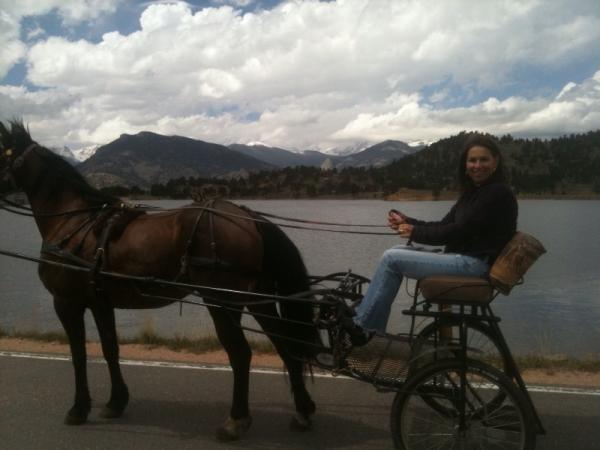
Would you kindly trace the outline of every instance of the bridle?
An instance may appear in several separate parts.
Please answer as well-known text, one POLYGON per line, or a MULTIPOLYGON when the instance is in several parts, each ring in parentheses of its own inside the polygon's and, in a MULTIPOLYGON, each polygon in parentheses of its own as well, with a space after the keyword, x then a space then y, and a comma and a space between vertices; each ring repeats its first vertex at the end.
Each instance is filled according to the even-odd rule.
POLYGON ((15 157, 15 152, 14 148, 8 148, 3 151, 3 155, 9 162, 11 169, 20 167, 23 163, 26 156, 36 148, 39 147, 39 144, 35 142, 31 142, 25 149, 21 154, 15 157), (14 156, 14 160, 12 162, 10 161, 14 156))
POLYGON ((12 183, 14 188, 17 188, 14 178, 13 174, 14 170, 20 168, 24 163, 25 159, 33 150, 39 146, 36 142, 33 142, 27 146, 24 151, 17 155, 14 148, 7 148, 2 151, 2 156, 6 162, 3 166, 2 172, 0 174, 0 179, 5 179, 5 177, 10 176, 12 183))

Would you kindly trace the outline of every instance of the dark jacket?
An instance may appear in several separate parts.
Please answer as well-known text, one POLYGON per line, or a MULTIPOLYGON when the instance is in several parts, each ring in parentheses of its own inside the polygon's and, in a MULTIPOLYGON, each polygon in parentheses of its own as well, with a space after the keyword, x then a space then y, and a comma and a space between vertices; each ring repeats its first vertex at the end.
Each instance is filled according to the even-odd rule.
POLYGON ((486 259, 491 265, 503 248, 515 233, 518 213, 518 205, 514 194, 504 182, 493 181, 478 187, 471 187, 464 192, 446 216, 440 222, 427 222, 409 218, 407 222, 414 225, 411 236, 412 241, 429 245, 445 245, 445 253, 458 253, 486 259))

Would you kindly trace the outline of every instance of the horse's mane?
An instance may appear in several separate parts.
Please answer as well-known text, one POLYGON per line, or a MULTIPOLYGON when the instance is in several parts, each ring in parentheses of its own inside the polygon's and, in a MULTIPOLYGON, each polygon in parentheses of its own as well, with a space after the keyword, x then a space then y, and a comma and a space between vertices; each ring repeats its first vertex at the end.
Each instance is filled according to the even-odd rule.
MULTIPOLYGON (((107 203, 112 204, 121 201, 117 197, 104 193, 90 185, 80 172, 64 159, 47 148, 38 145, 35 149, 37 153, 43 160, 47 168, 46 175, 51 179, 56 180, 56 183, 51 183, 54 189, 59 189, 61 185, 67 184, 76 192, 82 196, 83 200, 93 206, 99 205, 107 203)), ((16 148, 23 149, 34 143, 28 130, 21 121, 14 120, 9 122, 11 126, 10 132, 0 121, 0 135, 1 143, 3 148, 8 148, 12 146, 16 148)))

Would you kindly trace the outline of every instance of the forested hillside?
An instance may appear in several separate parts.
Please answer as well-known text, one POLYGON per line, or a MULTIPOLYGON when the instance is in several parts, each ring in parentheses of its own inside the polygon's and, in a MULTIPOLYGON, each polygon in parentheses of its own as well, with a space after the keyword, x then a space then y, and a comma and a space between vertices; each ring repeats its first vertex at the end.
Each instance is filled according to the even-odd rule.
MULTIPOLYGON (((537 139, 515 139, 508 135, 499 138, 510 183, 517 192, 537 194, 564 194, 584 190, 600 193, 600 130, 578 135, 572 135, 545 141, 537 139)), ((387 178, 395 179, 397 185, 419 189, 455 189, 457 163, 462 145, 469 133, 462 134, 438 141, 417 154, 395 162, 383 169, 387 178)))
MULTIPOLYGON (((436 198, 445 191, 455 191, 457 163, 462 146, 469 133, 463 132, 457 135, 435 142, 419 152, 405 157, 381 168, 352 168, 325 170, 313 167, 297 167, 251 173, 247 178, 227 179, 180 178, 172 180, 165 184, 154 184, 149 192, 153 195, 175 197, 189 197, 194 190, 213 190, 230 197, 287 197, 354 196, 377 198, 392 194, 403 188, 424 190, 436 198)), ((550 140, 528 139, 516 139, 508 135, 498 138, 502 148, 510 184, 517 193, 528 195, 589 195, 600 194, 600 130, 583 134, 566 136, 550 140)), ((127 189, 117 187, 115 193, 126 195, 127 189)))

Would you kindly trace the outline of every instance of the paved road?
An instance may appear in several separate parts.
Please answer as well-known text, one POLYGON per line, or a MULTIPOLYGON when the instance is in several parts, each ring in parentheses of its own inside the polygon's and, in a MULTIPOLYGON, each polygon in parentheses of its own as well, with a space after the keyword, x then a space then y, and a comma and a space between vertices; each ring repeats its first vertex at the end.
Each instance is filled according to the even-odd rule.
MULTIPOLYGON (((254 424, 243 441, 230 444, 219 444, 213 440, 214 429, 227 415, 230 397, 231 375, 228 371, 191 368, 153 367, 138 365, 124 365, 124 372, 133 398, 123 418, 112 421, 97 418, 100 405, 107 399, 109 387, 106 366, 101 363, 90 363, 89 374, 94 405, 88 424, 77 427, 63 425, 62 420, 72 398, 72 372, 70 361, 23 358, 0 353, 0 449, 145 449, 218 449, 222 448, 269 449, 393 449, 389 431, 389 410, 394 395, 377 393, 370 385, 347 379, 318 378, 310 388, 319 408, 313 429, 306 433, 297 433, 287 430, 292 408, 288 387, 282 374, 253 373, 251 399, 254 424)), ((600 392, 588 394, 545 393, 535 392, 533 396, 549 434, 538 438, 538 449, 564 449, 593 450, 600 448, 600 392)))

